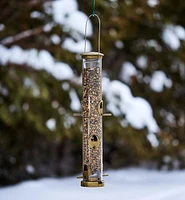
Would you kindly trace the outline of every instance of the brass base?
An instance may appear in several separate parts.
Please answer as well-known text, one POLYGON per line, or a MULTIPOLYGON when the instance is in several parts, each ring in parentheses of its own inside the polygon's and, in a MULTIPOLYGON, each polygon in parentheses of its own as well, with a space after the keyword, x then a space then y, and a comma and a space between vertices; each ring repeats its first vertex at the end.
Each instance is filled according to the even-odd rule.
POLYGON ((81 181, 81 186, 84 187, 103 187, 104 185, 104 181, 81 181))

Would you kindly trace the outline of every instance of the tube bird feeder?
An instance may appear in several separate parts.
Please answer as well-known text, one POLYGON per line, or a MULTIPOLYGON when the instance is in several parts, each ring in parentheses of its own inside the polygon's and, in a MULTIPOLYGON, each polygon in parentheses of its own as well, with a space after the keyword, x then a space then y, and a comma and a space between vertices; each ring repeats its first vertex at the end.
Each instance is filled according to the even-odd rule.
POLYGON ((100 18, 96 15, 94 15, 98 17, 99 23, 99 45, 98 52, 85 52, 81 54, 82 58, 82 89, 83 93, 82 106, 82 114, 74 114, 77 116, 82 116, 82 130, 83 134, 82 139, 82 176, 77 178, 82 178, 81 186, 86 187, 100 187, 104 186, 103 173, 103 139, 102 116, 111 116, 111 114, 103 114, 102 86, 102 59, 104 55, 100 51, 100 18))

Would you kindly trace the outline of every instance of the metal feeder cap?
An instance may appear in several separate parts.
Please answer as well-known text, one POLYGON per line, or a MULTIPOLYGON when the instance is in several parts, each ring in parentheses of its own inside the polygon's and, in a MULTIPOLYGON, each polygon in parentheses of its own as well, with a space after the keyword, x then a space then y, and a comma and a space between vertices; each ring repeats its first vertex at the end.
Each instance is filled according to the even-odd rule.
POLYGON ((81 54, 82 58, 89 59, 94 59, 101 58, 105 55, 104 54, 97 52, 85 52, 87 53, 83 53, 81 54))

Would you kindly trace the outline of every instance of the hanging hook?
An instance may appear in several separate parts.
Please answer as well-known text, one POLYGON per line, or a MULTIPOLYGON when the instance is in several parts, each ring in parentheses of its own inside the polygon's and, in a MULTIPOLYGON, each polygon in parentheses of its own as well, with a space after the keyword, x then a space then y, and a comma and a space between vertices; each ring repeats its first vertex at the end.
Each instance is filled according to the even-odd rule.
POLYGON ((86 45, 87 35, 86 37, 87 31, 87 25, 90 18, 95 16, 96 18, 97 16, 98 22, 99 25, 98 26, 99 31, 98 29, 98 51, 100 54, 100 34, 101 22, 99 16, 96 14, 91 14, 88 18, 85 25, 85 40, 84 53, 86 52, 86 45))

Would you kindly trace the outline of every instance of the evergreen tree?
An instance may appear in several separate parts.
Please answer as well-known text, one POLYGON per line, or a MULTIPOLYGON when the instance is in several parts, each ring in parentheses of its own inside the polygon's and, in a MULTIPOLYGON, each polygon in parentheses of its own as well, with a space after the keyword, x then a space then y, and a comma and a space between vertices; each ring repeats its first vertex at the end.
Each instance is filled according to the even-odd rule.
MULTIPOLYGON (((74 94, 82 100, 81 87, 74 78, 59 79, 56 74, 51 74, 42 66, 38 67, 41 60, 45 60, 46 67, 54 59, 55 63, 67 63, 72 69, 75 77, 79 77, 81 73, 81 61, 79 57, 79 53, 66 49, 64 43, 68 37, 78 44, 78 38, 83 38, 83 34, 78 32, 74 33, 70 28, 54 19, 52 9, 53 1, 18 1, 12 0, 8 1, 2 0, 0 4, 2 11, 0 15, 0 115, 0 184, 4 185, 27 179, 45 176, 62 176, 80 172, 81 168, 81 118, 73 118, 72 114, 76 108, 72 107, 74 94), (19 55, 11 58, 1 53, 8 50, 20 52, 24 51, 26 55, 34 55, 32 62, 37 68, 31 67, 29 62, 19 62, 19 55), (33 59, 38 58, 38 62, 33 59)), ((148 130, 145 128, 138 130, 129 125, 124 128, 120 122, 127 119, 127 116, 122 115, 104 119, 104 153, 105 167, 120 167, 145 163, 151 167, 154 163, 157 167, 180 168, 185 168, 185 115, 184 111, 185 93, 184 83, 185 79, 185 29, 184 14, 185 6, 182 0, 171 1, 163 0, 158 1, 144 0, 105 0, 96 0, 95 12, 100 16, 102 24, 101 33, 101 50, 105 55, 103 59, 103 70, 111 80, 117 80, 129 86, 134 96, 144 98, 151 104, 155 118, 160 129, 157 135, 159 142, 158 147, 153 147, 147 138, 148 130), (133 74, 126 79, 122 76, 125 72, 125 63, 135 70, 133 74), (157 87, 161 76, 164 81, 161 88, 157 87), (158 81, 153 83, 154 77, 158 77, 158 81)), ((89 16, 92 12, 91 1, 78 0, 79 10, 89 16)), ((97 21, 92 18, 94 34, 88 38, 91 42, 94 51, 97 47, 97 21)), ((67 11, 63 19, 68 20, 67 11)), ((81 111, 78 106, 77 111, 81 111)))

